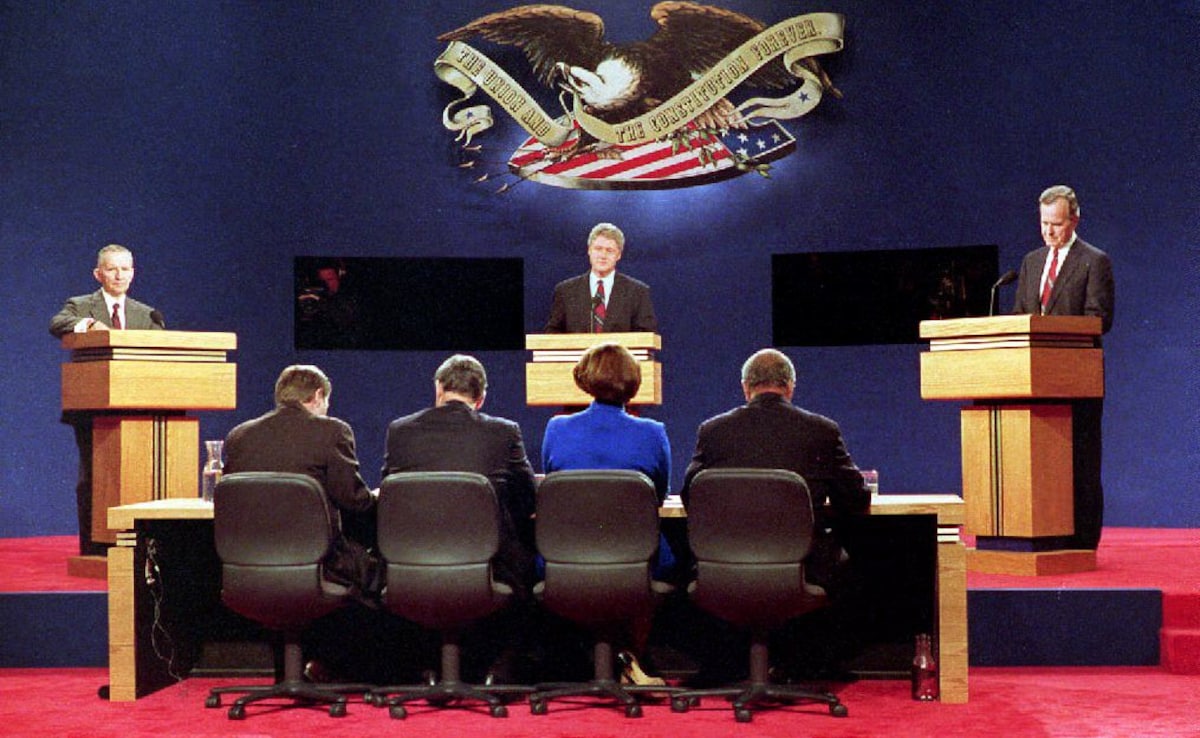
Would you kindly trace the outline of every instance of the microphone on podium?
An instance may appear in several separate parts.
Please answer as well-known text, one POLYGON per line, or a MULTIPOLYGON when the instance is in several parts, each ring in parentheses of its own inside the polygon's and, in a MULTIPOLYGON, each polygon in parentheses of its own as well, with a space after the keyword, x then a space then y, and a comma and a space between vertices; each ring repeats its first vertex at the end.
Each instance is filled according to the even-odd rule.
POLYGON ((1015 270, 1010 270, 1005 273, 995 282, 991 288, 989 307, 989 317, 994 316, 996 311, 997 303, 997 292, 998 288, 1014 281, 1018 278, 1018 274, 1015 270))
POLYGON ((153 309, 150 313, 150 319, 152 323, 160 328, 166 329, 164 315, 158 309, 153 309))

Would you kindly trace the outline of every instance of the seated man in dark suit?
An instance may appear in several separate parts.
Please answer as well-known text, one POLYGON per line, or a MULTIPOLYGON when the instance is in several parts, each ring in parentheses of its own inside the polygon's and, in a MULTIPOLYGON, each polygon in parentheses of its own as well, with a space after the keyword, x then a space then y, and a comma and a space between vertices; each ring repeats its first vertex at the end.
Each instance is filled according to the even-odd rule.
MULTIPOLYGON (((132 252, 122 245, 110 244, 99 250, 93 276, 102 287, 94 292, 69 298, 59 312, 51 318, 49 332, 57 338, 73 333, 115 329, 151 330, 164 328, 162 315, 148 305, 133 299, 127 294, 134 277, 134 264, 132 252)), ((96 413, 84 411, 63 412, 61 422, 73 426, 80 460, 76 490, 80 553, 84 556, 105 555, 107 544, 92 540, 92 466, 93 434, 92 421, 96 413)))
MULTIPOLYGON (((496 579, 512 586, 519 604, 528 600, 535 576, 533 529, 535 478, 526 453, 520 428, 515 422, 479 412, 486 398, 487 378, 483 365, 473 357, 457 354, 444 361, 435 373, 435 406, 392 421, 387 428, 383 477, 396 472, 419 471, 462 471, 486 475, 496 492, 501 512, 501 547, 493 563, 496 579)), ((515 611, 502 613, 475 634, 485 643, 464 650, 466 654, 479 655, 485 646, 504 648, 514 644, 524 627, 523 603, 515 611), (489 630, 497 632, 494 639, 485 635, 489 630)), ((498 665, 492 673, 496 680, 516 679, 514 675, 498 673, 498 665)), ((512 653, 505 654, 504 670, 511 666, 512 653)))
POLYGON ((657 322, 648 285, 617 272, 616 267, 623 254, 625 239, 623 232, 612 223, 600 223, 592 228, 588 238, 588 254, 591 268, 588 273, 560 282, 555 288, 550 316, 544 329, 546 333, 653 332, 657 331, 657 322))
POLYGON ((389 684, 395 679, 392 669, 402 659, 394 654, 406 639, 382 613, 376 610, 383 569, 374 551, 374 514, 377 492, 368 488, 360 474, 353 431, 345 421, 327 416, 332 389, 330 380, 317 366, 295 365, 284 368, 275 385, 275 409, 259 417, 242 423, 230 431, 225 440, 225 473, 268 471, 308 474, 321 484, 338 519, 339 534, 324 564, 325 579, 350 588, 364 608, 343 608, 315 622, 304 636, 304 650, 311 660, 306 664, 305 675, 315 681, 362 680, 389 684))
MULTIPOLYGON (((373 512, 377 495, 368 488, 360 474, 353 431, 347 423, 327 415, 332 388, 330 380, 319 368, 309 365, 293 365, 284 369, 275 385, 275 408, 262 416, 242 423, 228 433, 224 446, 226 460, 224 472, 275 471, 307 474, 320 482, 337 515, 373 512)), ((325 567, 325 575, 330 580, 351 587, 367 597, 378 593, 378 564, 370 549, 374 541, 362 536, 356 539, 344 534, 336 542, 325 567)))
MULTIPOLYGON (((796 378, 794 366, 788 357, 775 349, 762 349, 751 356, 742 366, 741 384, 747 403, 700 424, 695 452, 686 472, 681 496, 685 509, 689 498, 689 484, 702 469, 726 467, 789 469, 801 475, 808 484, 816 517, 813 546, 804 566, 807 580, 825 588, 834 602, 847 589, 848 557, 837 535, 838 519, 868 510, 871 494, 845 446, 838 423, 792 404, 796 378)), ((834 613, 820 616, 830 621, 821 628, 837 627, 834 613)))

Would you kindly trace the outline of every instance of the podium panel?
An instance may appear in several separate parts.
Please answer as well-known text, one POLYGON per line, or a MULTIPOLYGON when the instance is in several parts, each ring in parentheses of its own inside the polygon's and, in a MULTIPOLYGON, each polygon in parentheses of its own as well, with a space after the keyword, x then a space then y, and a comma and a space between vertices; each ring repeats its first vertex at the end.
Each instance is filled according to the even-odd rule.
POLYGON ((661 347, 661 337, 655 333, 630 332, 624 333, 570 334, 531 334, 526 336, 526 348, 532 351, 531 361, 526 364, 527 404, 531 406, 564 406, 589 404, 593 399, 575 385, 572 369, 586 350, 597 343, 612 342, 624 346, 632 353, 641 370, 641 386, 636 396, 630 401, 629 405, 660 405, 662 401, 662 367, 654 355, 661 347))
POLYGON ((92 540, 115 543, 115 532, 109 530, 107 520, 108 508, 117 506, 158 499, 194 497, 198 496, 199 442, 199 419, 180 415, 148 415, 144 416, 98 416, 93 419, 93 473, 92 540))
POLYGON ((961 412, 963 492, 966 509, 966 532, 973 535, 1033 538, 1070 535, 1073 531, 1073 477, 1071 447, 1071 410, 1067 405, 1035 405, 1031 406, 979 406, 963 408, 961 412))
POLYGON ((944 350, 921 353, 921 395, 923 399, 953 400, 972 399, 1044 399, 1071 397, 1102 397, 1104 393, 1103 361, 1101 349, 1027 348, 994 348, 954 351, 944 350))

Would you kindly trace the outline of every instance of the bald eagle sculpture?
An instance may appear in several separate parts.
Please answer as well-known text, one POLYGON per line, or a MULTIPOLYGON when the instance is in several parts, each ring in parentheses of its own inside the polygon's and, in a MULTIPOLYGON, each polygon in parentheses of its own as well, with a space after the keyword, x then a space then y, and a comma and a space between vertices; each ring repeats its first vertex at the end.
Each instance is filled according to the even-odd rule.
MULTIPOLYGON (((515 46, 522 50, 539 80, 550 88, 560 87, 575 95, 586 112, 610 124, 621 123, 651 111, 677 93, 767 26, 741 13, 699 3, 673 1, 656 3, 649 12, 658 29, 648 39, 630 44, 613 44, 606 39, 604 22, 598 14, 558 5, 543 4, 525 5, 486 15, 437 38, 443 43, 478 36, 495 43, 515 46)), ((698 127, 720 130, 747 126, 729 100, 722 98, 695 118, 698 127)), ((750 86, 775 89, 794 86, 797 79, 777 60, 758 70, 745 82, 750 86)), ((833 94, 838 94, 814 59, 803 61, 833 94)))

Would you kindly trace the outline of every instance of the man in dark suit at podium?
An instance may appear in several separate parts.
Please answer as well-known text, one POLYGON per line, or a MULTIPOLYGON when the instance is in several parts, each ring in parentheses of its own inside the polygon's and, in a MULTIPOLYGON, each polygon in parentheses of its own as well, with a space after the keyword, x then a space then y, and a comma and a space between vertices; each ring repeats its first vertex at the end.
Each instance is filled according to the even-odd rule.
MULTIPOLYGON (((102 287, 95 292, 69 298, 59 312, 51 318, 49 330, 58 339, 72 332, 118 329, 161 329, 165 327, 161 314, 149 306, 127 296, 134 277, 133 253, 122 245, 110 244, 99 250, 93 276, 102 287)), ((92 456, 93 438, 92 419, 97 413, 82 411, 63 412, 61 421, 73 427, 79 455, 79 469, 76 489, 80 556, 103 556, 108 545, 92 540, 92 456)))
POLYGON ((616 267, 622 256, 625 242, 624 234, 617 226, 610 223, 600 223, 593 227, 588 237, 588 254, 591 268, 588 273, 565 280, 555 287, 550 316, 544 329, 546 333, 651 332, 657 331, 657 322, 648 285, 616 271, 616 267))
MULTIPOLYGON (((1013 313, 1018 314, 1068 315, 1091 315, 1101 318, 1103 334, 1112 327, 1115 298, 1112 264, 1107 254, 1079 238, 1075 232, 1080 218, 1080 207, 1075 191, 1063 184, 1047 188, 1039 197, 1040 225, 1044 246, 1027 254, 1021 265, 1013 313)), ((1100 540, 1103 517, 1103 493, 1101 481, 1101 426, 1103 398, 1074 400, 1072 404, 1074 500, 1074 535, 1063 545, 1070 549, 1096 549, 1100 540)))

